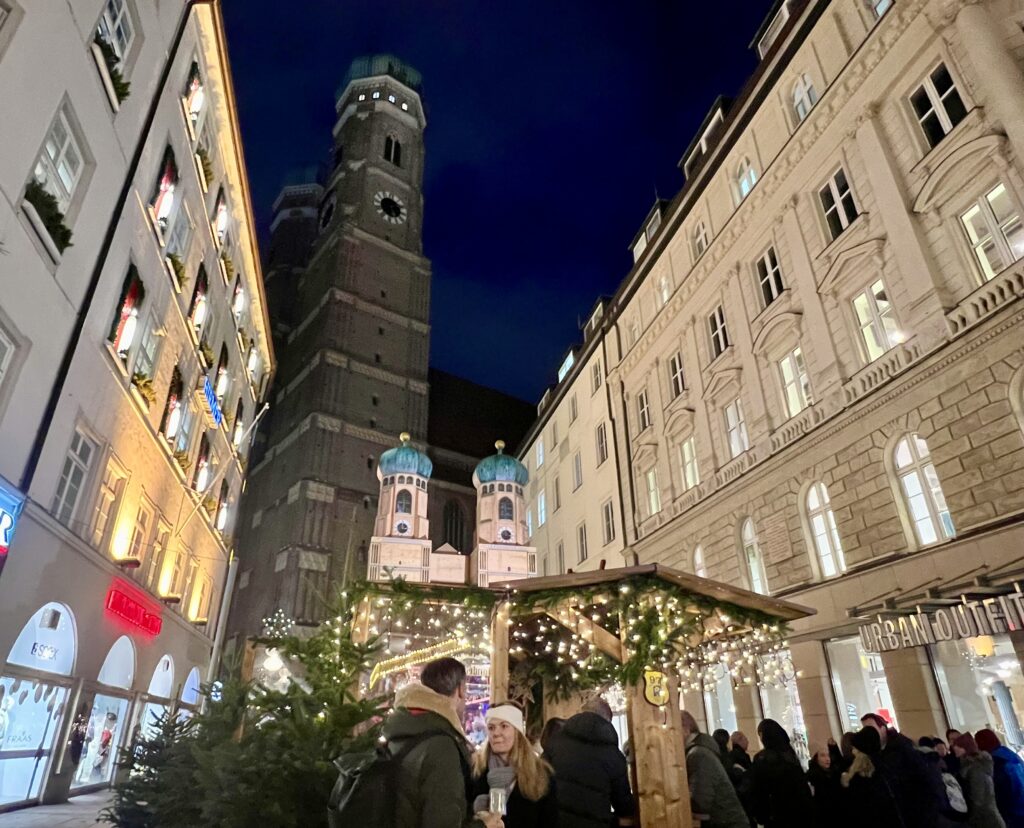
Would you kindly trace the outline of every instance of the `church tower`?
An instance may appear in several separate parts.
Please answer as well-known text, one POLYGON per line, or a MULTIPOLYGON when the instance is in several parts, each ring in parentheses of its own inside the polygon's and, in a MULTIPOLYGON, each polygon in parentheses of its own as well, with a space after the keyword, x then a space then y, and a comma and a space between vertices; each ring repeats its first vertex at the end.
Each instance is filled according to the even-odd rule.
MULTIPOLYGON (((331 169, 323 185, 291 190, 275 206, 271 248, 288 260, 275 287, 284 322, 271 414, 262 435, 261 452, 249 475, 245 510, 238 540, 240 559, 239 585, 228 632, 250 635, 260 631, 261 620, 279 608, 299 624, 320 622, 332 585, 365 576, 370 539, 377 534, 378 459, 393 443, 393 434, 407 430, 411 440, 423 445, 427 438, 430 264, 422 252, 424 141, 425 120, 418 72, 392 56, 375 56, 354 61, 337 95, 331 169), (314 239, 308 257, 287 256, 289 236, 310 226, 314 239)), ((426 538, 426 512, 410 517, 410 539, 426 538)), ((409 490, 425 509, 427 473, 409 490)))
POLYGON ((524 488, 528 482, 528 470, 513 456, 504 454, 505 443, 499 439, 495 444, 497 453, 480 461, 473 474, 473 482, 477 492, 477 543, 470 562, 471 579, 477 586, 487 587, 494 580, 512 580, 535 576, 537 572, 537 557, 535 548, 528 546, 528 534, 524 488))

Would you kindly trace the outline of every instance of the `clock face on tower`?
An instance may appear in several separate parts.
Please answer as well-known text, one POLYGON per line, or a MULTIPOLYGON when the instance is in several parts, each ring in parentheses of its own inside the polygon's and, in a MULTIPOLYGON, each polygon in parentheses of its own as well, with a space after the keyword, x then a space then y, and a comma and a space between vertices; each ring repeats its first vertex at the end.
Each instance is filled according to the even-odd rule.
POLYGON ((398 520, 395 525, 395 529, 396 533, 400 535, 406 535, 409 531, 409 523, 405 520, 398 520))
POLYGON ((386 221, 393 224, 400 224, 404 223, 407 217, 407 210, 404 204, 398 196, 386 191, 378 191, 373 198, 374 205, 379 215, 386 221))
POLYGON ((507 528, 504 528, 500 530, 499 536, 502 541, 506 542, 510 542, 512 539, 512 534, 511 530, 507 528))

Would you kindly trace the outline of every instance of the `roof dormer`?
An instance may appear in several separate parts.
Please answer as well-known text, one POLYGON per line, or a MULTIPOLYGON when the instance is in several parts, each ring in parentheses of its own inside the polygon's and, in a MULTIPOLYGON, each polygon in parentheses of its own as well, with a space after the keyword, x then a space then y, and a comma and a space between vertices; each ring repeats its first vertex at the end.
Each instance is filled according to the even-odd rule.
POLYGON ((790 18, 789 0, 777 0, 759 29, 750 45, 751 49, 756 47, 759 58, 764 59, 774 44, 790 18))
POLYGON ((648 244, 654 237, 661 223, 663 213, 668 201, 659 197, 645 219, 642 228, 634 238, 630 246, 633 254, 634 263, 640 259, 648 244))
POLYGON ((697 135, 686 149, 679 165, 685 177, 690 178, 713 147, 718 133, 723 125, 731 103, 731 99, 719 95, 699 128, 697 135))

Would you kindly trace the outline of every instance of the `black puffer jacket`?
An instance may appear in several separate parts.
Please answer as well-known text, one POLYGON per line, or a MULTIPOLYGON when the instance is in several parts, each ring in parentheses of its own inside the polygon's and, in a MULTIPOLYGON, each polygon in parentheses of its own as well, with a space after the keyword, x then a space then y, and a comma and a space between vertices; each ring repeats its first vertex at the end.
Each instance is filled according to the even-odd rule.
POLYGON ((545 757, 555 769, 556 789, 559 806, 559 828, 606 828, 611 822, 613 810, 616 817, 634 817, 635 806, 629 783, 626 760, 619 748, 617 734, 609 721, 594 713, 584 712, 571 717, 561 731, 553 739, 545 757))

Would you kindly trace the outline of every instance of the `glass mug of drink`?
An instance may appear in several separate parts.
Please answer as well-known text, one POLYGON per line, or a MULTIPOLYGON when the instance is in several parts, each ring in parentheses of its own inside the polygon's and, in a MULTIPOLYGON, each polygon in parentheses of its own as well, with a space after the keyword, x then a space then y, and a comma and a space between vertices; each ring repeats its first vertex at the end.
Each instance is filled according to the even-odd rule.
POLYGON ((507 791, 503 786, 496 788, 490 788, 489 795, 489 811, 494 814, 505 815, 507 806, 507 791))

